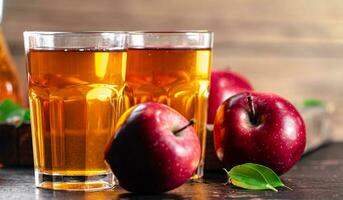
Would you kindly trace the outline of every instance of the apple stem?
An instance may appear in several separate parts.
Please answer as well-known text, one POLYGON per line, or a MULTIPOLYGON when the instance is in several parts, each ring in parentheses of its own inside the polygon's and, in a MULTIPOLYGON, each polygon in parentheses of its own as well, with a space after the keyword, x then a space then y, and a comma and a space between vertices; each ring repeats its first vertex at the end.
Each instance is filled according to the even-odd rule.
POLYGON ((249 114, 250 121, 254 124, 257 124, 256 114, 255 107, 254 105, 252 96, 250 94, 247 96, 248 104, 250 109, 249 114))
POLYGON ((172 132, 175 134, 176 134, 184 130, 188 127, 194 125, 195 123, 194 119, 191 119, 188 124, 178 130, 172 132))

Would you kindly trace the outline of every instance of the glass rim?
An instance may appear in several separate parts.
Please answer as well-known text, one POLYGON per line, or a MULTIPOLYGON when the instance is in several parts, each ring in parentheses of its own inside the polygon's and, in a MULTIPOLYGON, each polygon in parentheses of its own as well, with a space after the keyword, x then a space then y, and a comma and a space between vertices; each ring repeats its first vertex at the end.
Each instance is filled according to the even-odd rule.
POLYGON ((89 36, 95 36, 105 34, 125 35, 128 35, 128 32, 126 31, 24 31, 23 33, 24 37, 27 36, 85 36, 83 35, 89 36))
POLYGON ((176 30, 172 31, 128 31, 129 36, 132 35, 173 35, 177 36, 190 35, 208 35, 212 36, 214 33, 214 32, 207 30, 176 30))
POLYGON ((205 30, 188 30, 158 31, 153 30, 149 31, 146 31, 139 30, 135 31, 24 31, 23 34, 25 36, 55 36, 76 35, 74 36, 83 35, 99 35, 104 34, 135 35, 143 35, 147 34, 156 35, 177 35, 175 36, 182 35, 203 35, 203 34, 212 36, 214 33, 213 31, 205 30))

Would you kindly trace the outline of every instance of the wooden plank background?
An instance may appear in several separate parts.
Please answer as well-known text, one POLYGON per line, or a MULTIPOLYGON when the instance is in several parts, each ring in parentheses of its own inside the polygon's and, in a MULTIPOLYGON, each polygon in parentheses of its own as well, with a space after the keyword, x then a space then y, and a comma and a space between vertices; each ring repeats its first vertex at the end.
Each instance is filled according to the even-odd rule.
POLYGON ((246 75, 251 81, 257 90, 275 92, 295 102, 305 98, 316 98, 331 102, 335 105, 334 119, 335 125, 333 137, 337 140, 343 140, 343 87, 343 1, 339 0, 324 1, 320 0, 226 0, 172 0, 168 1, 154 0, 127 0, 123 1, 103 0, 61 0, 57 1, 37 0, 7 0, 6 5, 6 10, 3 23, 3 30, 15 59, 24 82, 25 78, 24 71, 22 31, 27 30, 71 30, 75 31, 90 30, 164 30, 187 29, 207 29, 215 31, 214 68, 223 68, 228 66, 246 75))

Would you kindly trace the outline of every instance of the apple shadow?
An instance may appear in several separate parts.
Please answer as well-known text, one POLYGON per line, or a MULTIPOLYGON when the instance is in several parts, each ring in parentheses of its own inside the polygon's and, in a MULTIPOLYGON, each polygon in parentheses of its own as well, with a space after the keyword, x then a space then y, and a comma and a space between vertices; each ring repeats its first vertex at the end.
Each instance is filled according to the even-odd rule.
POLYGON ((123 193, 118 196, 118 199, 138 200, 139 199, 159 199, 178 200, 184 199, 186 198, 181 195, 177 194, 171 194, 173 193, 167 194, 169 193, 159 194, 141 194, 127 193, 123 193))

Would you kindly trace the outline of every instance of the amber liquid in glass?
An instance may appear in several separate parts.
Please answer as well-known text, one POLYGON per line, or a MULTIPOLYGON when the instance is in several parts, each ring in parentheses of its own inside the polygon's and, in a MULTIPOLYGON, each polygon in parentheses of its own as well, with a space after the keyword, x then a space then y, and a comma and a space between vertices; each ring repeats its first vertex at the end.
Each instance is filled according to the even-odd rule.
POLYGON ((124 84, 126 51, 79 49, 62 49, 42 50, 30 49, 27 57, 29 88, 29 96, 31 111, 31 119, 35 160, 35 168, 41 173, 57 175, 82 176, 89 176, 110 173, 109 167, 105 164, 104 157, 105 145, 113 132, 115 124, 120 114, 122 99, 122 88, 124 84))
POLYGON ((20 93, 19 82, 19 78, 15 69, 15 66, 8 51, 6 43, 2 33, 1 28, 0 29, 0 102, 5 99, 9 99, 16 102, 19 104, 23 103, 22 102, 22 98, 20 93))
POLYGON ((194 119, 196 131, 200 139, 202 151, 201 161, 197 172, 193 178, 197 178, 202 177, 203 173, 204 157, 206 141, 207 102, 209 91, 209 81, 211 61, 212 56, 211 49, 198 49, 152 48, 145 48, 143 49, 129 49, 128 53, 126 77, 127 83, 126 96, 128 100, 126 102, 126 108, 139 103, 151 101, 165 104, 170 106, 179 112, 188 119, 194 119))

